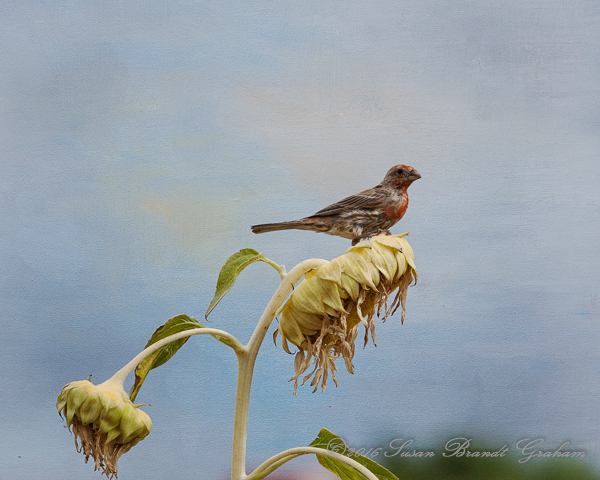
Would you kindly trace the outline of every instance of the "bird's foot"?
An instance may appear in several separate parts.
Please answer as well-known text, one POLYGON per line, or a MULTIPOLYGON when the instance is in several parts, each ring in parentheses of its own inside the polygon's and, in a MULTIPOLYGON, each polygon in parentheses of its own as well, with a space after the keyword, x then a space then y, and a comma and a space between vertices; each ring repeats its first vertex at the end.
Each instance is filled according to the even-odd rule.
POLYGON ((383 234, 388 235, 392 235, 390 231, 387 229, 383 229, 385 230, 380 230, 375 233, 375 234, 364 237, 358 238, 354 238, 352 241, 352 246, 354 246, 362 240, 365 239, 369 239, 375 236, 383 234))

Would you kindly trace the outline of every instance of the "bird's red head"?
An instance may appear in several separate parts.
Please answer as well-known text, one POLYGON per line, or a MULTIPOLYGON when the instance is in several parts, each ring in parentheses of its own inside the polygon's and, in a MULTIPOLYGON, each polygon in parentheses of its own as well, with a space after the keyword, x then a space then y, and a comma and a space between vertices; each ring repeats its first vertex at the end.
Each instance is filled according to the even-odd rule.
POLYGON ((392 185, 399 188, 407 187, 414 181, 422 177, 413 167, 406 165, 396 165, 389 170, 386 175, 382 183, 383 184, 392 185))

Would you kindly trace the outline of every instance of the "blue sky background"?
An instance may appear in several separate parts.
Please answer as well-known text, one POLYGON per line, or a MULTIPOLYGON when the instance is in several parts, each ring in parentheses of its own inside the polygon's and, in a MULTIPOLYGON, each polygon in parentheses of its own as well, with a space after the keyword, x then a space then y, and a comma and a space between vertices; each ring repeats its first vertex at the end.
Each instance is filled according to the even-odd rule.
MULTIPOLYGON (((243 247, 252 247, 289 268, 307 257, 334 258, 347 248, 349 241, 305 231, 252 235, 250 224, 301 218, 345 196, 376 185, 393 164, 414 165, 423 177, 410 188, 411 207, 393 233, 410 231, 420 283, 409 291, 405 325, 394 317, 377 327, 377 347, 357 348, 354 376, 341 371, 338 388, 315 394, 305 387, 292 397, 293 358, 267 340, 257 362, 251 407, 248 460, 250 469, 281 449, 308 444, 323 425, 359 447, 384 439, 413 438, 417 447, 437 446, 459 433, 515 445, 523 437, 543 437, 548 449, 567 441, 597 462, 600 451, 600 287, 600 91, 600 3, 593 1, 373 1, 237 2, 233 1, 4 1, 0 18, 0 253, 0 476, 13 479, 100 479, 75 448, 54 407, 62 385, 92 375, 96 383, 105 380, 140 351, 155 328, 179 312, 201 318, 213 294, 219 269, 228 256, 243 247)), ((151 373, 139 396, 154 423, 152 434, 120 460, 120 479, 229 478, 236 359, 229 349, 207 338, 193 338, 171 362, 151 373)), ((250 266, 210 318, 210 326, 224 328, 246 343, 279 278, 267 264, 250 266)), ((301 465, 316 480, 314 459, 289 463, 288 472, 301 465)))

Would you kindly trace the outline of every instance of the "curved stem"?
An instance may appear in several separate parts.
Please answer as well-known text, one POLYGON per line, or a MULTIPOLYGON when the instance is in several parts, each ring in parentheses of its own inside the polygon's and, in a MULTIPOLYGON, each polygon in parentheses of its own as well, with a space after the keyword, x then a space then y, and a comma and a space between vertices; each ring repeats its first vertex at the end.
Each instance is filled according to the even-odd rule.
POLYGON ((232 480, 241 480, 246 478, 245 468, 246 445, 249 402, 253 372, 255 361, 262 342, 279 307, 293 287, 305 273, 312 269, 317 268, 328 261, 320 259, 309 259, 298 264, 287 274, 283 278, 278 288, 265 309, 255 329, 249 342, 243 351, 236 351, 238 359, 238 373, 234 422, 234 429, 232 459, 232 480))
POLYGON ((274 462, 263 470, 256 469, 253 473, 248 476, 246 480, 260 480, 265 478, 281 466, 291 460, 303 454, 300 453, 288 455, 274 462))
POLYGON ((270 458, 262 464, 251 474, 247 477, 247 480, 259 480, 264 478, 274 470, 288 461, 301 455, 308 454, 314 454, 329 457, 345 463, 356 469, 370 480, 378 480, 374 474, 355 460, 341 454, 326 449, 315 447, 296 447, 284 451, 270 458))
POLYGON ((286 270, 284 266, 280 265, 273 261, 265 257, 263 257, 263 261, 268 264, 272 266, 277 270, 280 275, 280 278, 283 280, 286 274, 286 270))
POLYGON ((189 336, 205 334, 212 335, 218 340, 232 347, 237 353, 245 350, 244 346, 232 335, 225 331, 211 328, 197 328, 183 331, 182 331, 164 338, 149 346, 133 358, 133 359, 117 372, 116 372, 110 380, 114 381, 118 381, 122 384, 129 373, 134 370, 139 363, 145 358, 159 349, 172 342, 189 336))
POLYGON ((272 321, 279 307, 293 287, 307 272, 329 262, 322 259, 310 259, 302 262, 295 266, 282 280, 278 288, 265 309, 260 319, 246 348, 251 355, 256 355, 272 321))

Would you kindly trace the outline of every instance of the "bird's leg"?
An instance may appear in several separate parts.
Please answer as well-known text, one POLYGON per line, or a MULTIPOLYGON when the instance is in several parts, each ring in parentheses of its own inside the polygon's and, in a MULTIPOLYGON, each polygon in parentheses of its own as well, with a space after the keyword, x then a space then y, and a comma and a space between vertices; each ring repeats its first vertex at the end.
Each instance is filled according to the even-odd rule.
POLYGON ((373 234, 369 236, 357 238, 352 239, 352 246, 354 246, 358 243, 364 238, 370 239, 371 238, 378 235, 383 234, 388 235, 392 235, 389 229, 380 229, 373 234))

